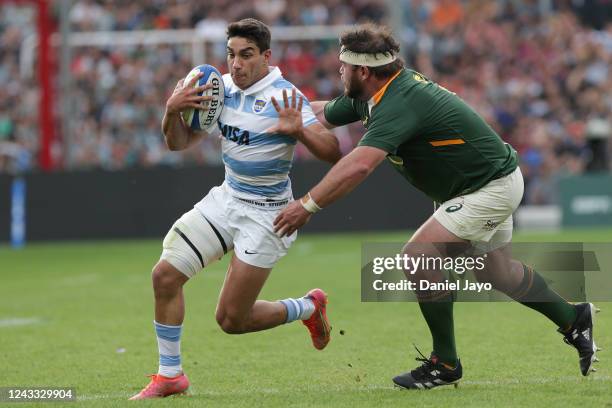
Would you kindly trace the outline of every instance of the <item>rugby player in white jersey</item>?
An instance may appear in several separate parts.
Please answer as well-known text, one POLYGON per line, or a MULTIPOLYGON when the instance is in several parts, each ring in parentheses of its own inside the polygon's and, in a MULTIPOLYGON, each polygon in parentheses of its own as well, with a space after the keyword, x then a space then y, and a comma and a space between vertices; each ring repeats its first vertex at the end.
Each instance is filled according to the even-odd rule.
MULTIPOLYGON (((233 253, 217 305, 216 319, 223 332, 237 334, 268 329, 300 319, 308 329, 315 349, 323 349, 330 340, 329 325, 326 315, 327 296, 321 289, 313 289, 303 297, 274 301, 256 300, 273 266, 287 251, 297 235, 280 238, 274 233, 273 220, 292 198, 291 184, 288 176, 296 142, 301 142, 318 158, 334 164, 341 155, 336 137, 317 121, 308 102, 282 75, 278 68, 269 66, 270 53, 270 28, 256 19, 245 19, 227 26, 227 58, 229 73, 223 76, 225 91, 225 107, 218 121, 222 136, 223 161, 226 169, 225 182, 213 189, 192 209, 177 220, 166 235, 160 260, 153 269, 152 278, 155 300, 155 324, 159 353, 159 370, 145 388, 130 399, 156 398, 185 392, 190 384, 181 367, 180 344, 181 330, 185 311, 182 287, 195 274, 233 249, 233 253)), ((170 150, 183 150, 197 143, 206 134, 188 129, 179 113, 188 108, 207 109, 199 104, 212 98, 196 95, 206 87, 194 88, 197 77, 185 86, 180 80, 167 103, 161 129, 170 150)))

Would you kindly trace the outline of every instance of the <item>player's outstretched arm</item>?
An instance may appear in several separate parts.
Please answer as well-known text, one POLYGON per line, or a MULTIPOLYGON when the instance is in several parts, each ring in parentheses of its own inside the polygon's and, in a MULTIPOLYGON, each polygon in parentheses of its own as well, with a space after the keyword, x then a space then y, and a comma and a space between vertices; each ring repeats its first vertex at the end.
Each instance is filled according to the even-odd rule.
POLYGON ((181 111, 192 108, 199 109, 208 109, 200 103, 211 100, 213 96, 198 96, 198 93, 202 92, 212 86, 210 84, 198 87, 194 87, 195 83, 203 74, 199 73, 184 87, 184 78, 178 82, 172 94, 166 103, 166 107, 162 123, 162 132, 164 135, 166 143, 169 149, 174 151, 183 150, 191 146, 200 140, 207 132, 197 132, 188 127, 184 122, 180 114, 181 111))
POLYGON ((334 164, 341 158, 341 154, 338 141, 334 134, 319 123, 314 123, 305 128, 303 125, 302 112, 303 100, 303 96, 296 98, 296 89, 293 87, 291 103, 289 102, 286 90, 283 90, 284 107, 281 107, 276 99, 272 96, 272 103, 279 116, 278 124, 267 130, 270 133, 278 133, 290 135, 303 143, 314 156, 321 160, 334 164))
POLYGON ((314 123, 302 129, 295 137, 302 142, 314 156, 321 160, 334 164, 340 160, 342 156, 339 146, 338 140, 334 134, 320 123, 314 123))
POLYGON ((336 127, 336 126, 329 123, 325 117, 324 112, 324 106, 330 101, 310 101, 311 107, 317 119, 324 127, 328 129, 332 129, 336 127))
POLYGON ((384 160, 388 153, 381 149, 375 147, 365 146, 359 146, 354 149, 335 165, 317 185, 310 190, 311 198, 322 208, 327 206, 348 194, 372 173, 377 166, 384 160))
POLYGON ((387 152, 378 148, 367 146, 359 146, 339 161, 313 189, 304 197, 291 203, 280 212, 274 222, 274 230, 280 236, 288 236, 304 225, 315 211, 307 208, 314 207, 318 210, 327 206, 346 195, 368 177, 371 172, 387 157, 387 152))

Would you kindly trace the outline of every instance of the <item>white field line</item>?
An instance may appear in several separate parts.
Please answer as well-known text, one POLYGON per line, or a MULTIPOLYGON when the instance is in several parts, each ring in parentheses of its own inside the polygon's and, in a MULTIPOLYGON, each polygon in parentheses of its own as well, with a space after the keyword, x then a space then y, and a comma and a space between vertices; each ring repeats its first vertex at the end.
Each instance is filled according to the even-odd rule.
MULTIPOLYGON (((393 391, 397 388, 391 385, 366 385, 364 386, 340 386, 319 388, 317 387, 309 387, 285 389, 266 388, 256 389, 234 390, 230 394, 237 395, 252 396, 253 394, 272 395, 286 394, 290 392, 345 392, 349 391, 356 392, 384 390, 393 391)), ((608 376, 599 376, 593 375, 587 379, 578 376, 555 378, 551 378, 531 379, 527 380, 521 379, 509 379, 501 380, 473 381, 467 380, 459 382, 459 391, 462 385, 495 386, 547 384, 561 383, 577 383, 583 381, 612 382, 612 377, 608 376)), ((77 389, 77 401, 96 400, 107 399, 128 398, 134 394, 124 393, 79 395, 77 389)), ((211 390, 199 391, 190 390, 185 398, 192 396, 227 396, 228 392, 223 392, 211 390)), ((180 396, 175 398, 184 398, 180 396)), ((449 387, 440 387, 443 388, 451 388, 449 387)))
POLYGON ((23 326, 37 324, 41 323, 43 320, 37 317, 29 318, 18 318, 14 317, 12 318, 8 318, 0 319, 0 328, 8 327, 23 326))

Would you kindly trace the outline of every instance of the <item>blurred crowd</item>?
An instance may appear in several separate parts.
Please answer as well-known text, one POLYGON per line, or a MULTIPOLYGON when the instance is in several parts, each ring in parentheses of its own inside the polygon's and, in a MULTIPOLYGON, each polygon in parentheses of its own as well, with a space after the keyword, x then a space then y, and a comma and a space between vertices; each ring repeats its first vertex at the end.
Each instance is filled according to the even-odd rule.
POLYGON ((228 0, 141 0, 129 2, 122 0, 78 0, 70 12, 70 20, 74 30, 81 31, 118 30, 191 29, 200 24, 219 24, 224 27, 229 22, 253 16, 273 26, 336 25, 348 24, 368 20, 380 20, 386 15, 385 0, 377 0, 261 0, 234 1, 228 0))
MULTIPOLYGON (((186 152, 173 153, 166 149, 159 130, 165 101, 178 80, 200 61, 194 61, 190 44, 122 46, 112 44, 107 47, 73 47, 70 68, 71 87, 61 89, 58 77, 55 83, 57 129, 52 154, 60 168, 71 169, 103 168, 111 170, 135 166, 178 165, 190 163, 221 163, 219 139, 211 138, 186 152), (61 121, 61 107, 66 105, 71 120, 67 123, 61 121)), ((228 22, 247 17, 256 17, 272 26, 340 25, 372 20, 380 22, 385 14, 384 0, 287 1, 277 0, 232 1, 226 0, 199 1, 193 0, 139 0, 128 2, 117 0, 75 0, 68 15, 71 30, 75 32, 133 30, 152 30, 193 29, 206 33, 216 30, 223 33, 228 22)), ((37 103, 39 94, 35 69, 30 75, 23 75, 20 58, 21 46, 28 37, 36 33, 36 11, 33 5, 8 3, 0 3, 0 172, 19 172, 36 170, 39 149, 37 103)), ((310 98, 331 98, 343 91, 337 79, 337 39, 323 42, 305 41, 291 43, 273 42, 273 65, 279 65, 286 76, 310 98)), ((202 47, 207 62, 227 73, 224 41, 202 47)), ((302 146, 296 150, 296 160, 311 159, 310 155, 302 146)), ((348 151, 352 145, 347 131, 340 131, 344 148, 348 151)), ((56 25, 58 25, 60 6, 58 1, 51 2, 56 25)))
POLYGON ((526 180, 526 201, 533 204, 549 204, 557 201, 555 185, 557 178, 587 171, 604 171, 609 169, 612 126, 612 14, 607 18, 601 14, 612 10, 611 2, 598 13, 574 7, 575 1, 506 1, 412 0, 406 11, 406 28, 403 33, 404 49, 408 50, 410 63, 469 102, 506 141, 512 144, 520 154, 522 170, 526 180))
MULTIPOLYGON (((367 21, 387 23, 398 20, 397 10, 402 10, 400 35, 406 63, 464 98, 520 153, 522 170, 528 182, 526 201, 542 205, 555 201, 554 181, 562 175, 609 169, 612 128, 612 24, 599 13, 585 14, 576 1, 518 0, 397 0, 390 11, 385 0, 338 0, 324 1, 254 0, 250 1, 142 0, 75 0, 68 16, 72 31, 184 29, 223 30, 227 23, 252 15, 272 26, 302 26, 352 24, 367 21)), ((147 45, 73 48, 70 89, 61 89, 56 80, 55 93, 69 106, 70 122, 56 128, 57 140, 52 152, 61 168, 101 168, 110 170, 136 166, 181 165, 188 163, 220 163, 219 140, 212 137, 187 152, 173 153, 165 148, 159 128, 165 100, 178 80, 194 66, 191 44, 147 45)), ((36 32, 34 8, 9 3, 0 4, 0 172, 36 170, 38 149, 37 78, 24 75, 19 66, 23 40, 36 32)), ((273 65, 279 65, 284 74, 312 100, 333 98, 342 92, 338 71, 337 40, 285 42, 278 38, 273 43, 273 65)), ((223 42, 204 47, 205 61, 226 72, 223 42)), ((359 126, 336 129, 344 151, 349 151, 363 133, 359 126)), ((312 157, 301 147, 296 150, 296 160, 307 160, 312 157)), ((53 9, 56 17, 60 6, 55 2, 53 9)))

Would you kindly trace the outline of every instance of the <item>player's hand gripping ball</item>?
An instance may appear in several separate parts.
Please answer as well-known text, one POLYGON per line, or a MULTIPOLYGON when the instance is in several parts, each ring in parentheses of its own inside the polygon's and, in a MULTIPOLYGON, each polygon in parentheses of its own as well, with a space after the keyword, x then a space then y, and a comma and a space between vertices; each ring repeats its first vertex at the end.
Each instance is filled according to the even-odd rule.
POLYGON ((199 72, 203 74, 198 81, 195 82, 194 88, 210 84, 211 87, 202 92, 198 93, 198 96, 212 96, 213 98, 209 101, 204 101, 200 103, 205 107, 201 109, 190 108, 181 112, 184 121, 190 128, 195 130, 212 131, 216 125, 223 109, 225 92, 221 73, 214 67, 207 64, 203 64, 192 69, 187 76, 184 81, 186 87, 199 72))

